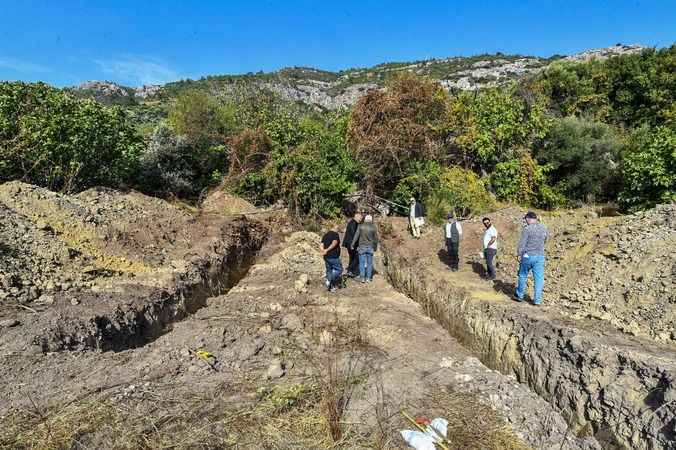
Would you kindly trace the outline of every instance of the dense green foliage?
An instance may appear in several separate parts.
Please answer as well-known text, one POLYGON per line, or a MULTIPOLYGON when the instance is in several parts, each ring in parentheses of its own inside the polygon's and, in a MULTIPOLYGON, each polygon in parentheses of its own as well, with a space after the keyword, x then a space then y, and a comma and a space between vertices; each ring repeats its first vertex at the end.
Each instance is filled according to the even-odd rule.
POLYGON ((676 127, 665 126, 654 128, 644 127, 638 129, 632 134, 630 142, 622 161, 622 174, 623 186, 619 197, 620 203, 625 209, 636 210, 651 207, 657 204, 676 201, 676 127))
POLYGON ((123 111, 118 107, 108 108, 91 100, 77 100, 56 89, 43 84, 9 83, 0 83, 0 181, 18 179, 55 190, 74 191, 97 185, 117 186, 126 182, 134 169, 140 141, 123 111))
POLYGON ((436 79, 452 68, 470 68, 473 60, 441 60, 416 66, 424 76, 410 74, 405 63, 386 64, 367 70, 348 70, 338 74, 304 68, 289 68, 273 74, 251 74, 171 83, 151 100, 129 103, 130 116, 118 106, 106 106, 81 98, 83 91, 69 93, 40 84, 0 83, 0 181, 19 179, 64 191, 75 191, 97 184, 135 187, 151 194, 198 200, 204 193, 217 187, 232 191, 261 206, 282 203, 299 216, 331 217, 339 214, 344 195, 361 188, 405 205, 411 196, 424 200, 433 220, 441 220, 450 210, 462 215, 483 213, 500 201, 545 208, 583 201, 616 201, 628 212, 675 199, 676 117, 676 46, 672 47, 581 63, 556 61, 532 77, 513 83, 474 92, 445 91, 436 79), (316 81, 337 83, 335 89, 357 82, 373 82, 384 89, 367 91, 351 110, 331 113, 281 99, 259 83, 282 80, 286 83, 316 81))
POLYGON ((487 190, 483 182, 476 173, 456 166, 442 169, 437 186, 426 199, 428 206, 428 214, 431 221, 438 224, 444 222, 447 213, 452 212, 459 217, 481 214, 494 208, 497 203, 487 190))
POLYGON ((574 117, 567 117, 560 119, 556 119, 545 138, 534 149, 534 154, 538 162, 549 167, 548 175, 555 188, 570 199, 581 200, 595 200, 608 201, 617 197, 619 185, 619 162, 623 145, 623 140, 612 126, 602 123, 574 117))

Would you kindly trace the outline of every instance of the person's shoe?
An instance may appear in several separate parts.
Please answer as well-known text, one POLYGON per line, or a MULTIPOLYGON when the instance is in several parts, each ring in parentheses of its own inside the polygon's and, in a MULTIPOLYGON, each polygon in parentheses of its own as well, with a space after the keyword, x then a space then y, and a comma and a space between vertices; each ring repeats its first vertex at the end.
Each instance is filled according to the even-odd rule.
POLYGON ((366 283, 366 279, 364 278, 360 278, 359 282, 360 281, 362 283, 366 283))
POLYGON ((539 306, 537 307, 541 306, 541 302, 536 303, 534 302, 531 304, 534 306, 539 306))
POLYGON ((333 286, 329 288, 329 292, 331 293, 335 293, 337 290, 338 289, 334 286, 333 286))
POLYGON ((325 285, 328 289, 329 287, 330 289, 331 283, 327 278, 325 281, 325 285))
POLYGON ((515 293, 512 297, 513 300, 518 302, 522 302, 524 300, 521 298, 519 298, 515 293))
POLYGON ((372 281, 372 279, 366 279, 365 282, 367 283, 371 283, 372 281))

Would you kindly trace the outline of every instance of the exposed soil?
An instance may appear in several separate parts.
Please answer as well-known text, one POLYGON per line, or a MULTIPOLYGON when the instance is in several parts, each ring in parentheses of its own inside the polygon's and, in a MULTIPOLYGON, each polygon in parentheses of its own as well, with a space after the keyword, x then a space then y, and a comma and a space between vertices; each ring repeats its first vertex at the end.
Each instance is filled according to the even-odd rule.
POLYGON ((420 241, 407 237, 404 220, 392 219, 374 284, 352 283, 334 295, 325 292, 318 234, 297 231, 282 214, 257 210, 222 193, 206 199, 201 210, 136 194, 96 189, 69 197, 17 182, 0 187, 0 448, 62 449, 117 448, 405 448, 398 430, 411 427, 399 412, 449 418, 451 448, 486 449, 526 449, 669 448, 674 439, 674 393, 673 298, 673 259, 662 246, 674 240, 673 207, 664 207, 630 218, 595 218, 586 210, 544 219, 552 232, 545 307, 538 309, 509 301, 516 266, 506 255, 518 236, 520 211, 503 211, 493 215, 501 234, 500 283, 481 281, 480 222, 466 222, 461 272, 448 272, 439 233, 428 231, 420 241), (630 249, 639 249, 644 261, 639 265, 630 249))
POLYGON ((209 298, 206 305, 184 320, 174 324, 171 330, 144 346, 119 352, 63 352, 44 355, 15 354, 5 357, 1 391, 5 445, 47 447, 45 443, 54 442, 57 427, 63 445, 76 443, 75 448, 159 448, 166 442, 181 448, 334 448, 337 442, 340 448, 404 448, 397 430, 410 427, 398 411, 450 418, 456 448, 599 448, 592 439, 581 440, 569 434, 564 419, 543 400, 516 381, 486 368, 423 312, 418 304, 393 290, 381 276, 371 286, 348 282, 347 288, 331 295, 322 287, 323 264, 316 247, 320 237, 311 233, 297 233, 263 248, 258 262, 228 294, 209 298), (327 404, 341 404, 338 438, 326 413, 327 404), (199 350, 208 351, 208 358, 199 357, 199 350))
POLYGON ((672 448, 676 439, 676 350, 672 339, 664 340, 654 331, 673 326, 673 316, 652 317, 644 312, 654 310, 673 311, 673 292, 661 292, 674 281, 668 272, 673 266, 673 257, 655 241, 672 242, 674 238, 673 207, 664 206, 637 216, 621 218, 594 218, 584 211, 576 211, 564 216, 545 216, 544 220, 553 232, 548 245, 551 249, 544 306, 536 307, 510 300, 516 280, 516 261, 510 254, 514 252, 523 211, 509 210, 490 215, 501 233, 498 278, 494 283, 482 280, 483 262, 479 256, 483 227, 478 220, 463 223, 464 240, 461 246, 461 270, 453 273, 448 268, 440 231, 430 230, 419 241, 408 238, 404 220, 394 219, 386 247, 387 271, 394 285, 421 303, 428 313, 476 354, 488 366, 517 377, 554 405, 569 419, 575 434, 592 434, 608 448, 672 448), (601 245, 595 240, 585 243, 583 230, 597 237, 615 235, 615 253, 625 253, 630 241, 646 262, 632 265, 622 257, 605 261, 609 244, 601 245), (584 302, 572 299, 570 295, 557 295, 557 289, 573 290, 586 281, 592 287, 584 291, 595 293, 584 302), (641 306, 630 302, 614 288, 619 282, 626 290, 646 293, 646 300, 641 306), (628 273, 653 273, 646 285, 639 276, 624 278, 628 273), (629 319, 634 321, 634 329, 629 332, 621 325, 629 319), (600 317, 593 312, 605 304, 608 314, 600 317), (585 248, 584 257, 577 257, 580 247, 585 248), (573 239, 571 229, 581 233, 573 239), (642 314, 632 314, 637 308, 642 314))

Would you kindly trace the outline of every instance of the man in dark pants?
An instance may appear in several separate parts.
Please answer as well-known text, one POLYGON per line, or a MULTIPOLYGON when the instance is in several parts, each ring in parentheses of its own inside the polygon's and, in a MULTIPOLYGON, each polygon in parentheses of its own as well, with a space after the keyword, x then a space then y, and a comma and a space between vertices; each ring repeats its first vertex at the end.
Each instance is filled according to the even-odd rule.
POLYGON ((328 291, 335 292, 340 283, 340 279, 343 269, 340 257, 340 238, 338 232, 339 228, 339 224, 333 224, 330 229, 322 238, 320 249, 321 254, 324 258, 326 271, 326 286, 328 291))
POLYGON ((357 229, 358 225, 362 220, 362 214, 357 212, 347 223, 342 244, 347 250, 349 259, 346 275, 351 278, 356 277, 359 273, 359 260, 358 253, 356 249, 358 247, 358 243, 352 248, 351 244, 357 229))
POLYGON ((496 271, 494 265, 494 259, 497 253, 498 246, 497 243, 498 233, 496 229, 492 224, 490 218, 484 217, 482 221, 486 229, 483 238, 484 257, 486 261, 486 279, 491 280, 495 280, 496 276, 496 271))
POLYGON ((459 259, 459 245, 462 235, 462 228, 460 223, 455 220, 453 214, 450 212, 447 216, 447 222, 444 226, 444 234, 447 251, 450 261, 450 268, 453 272, 458 271, 459 259))

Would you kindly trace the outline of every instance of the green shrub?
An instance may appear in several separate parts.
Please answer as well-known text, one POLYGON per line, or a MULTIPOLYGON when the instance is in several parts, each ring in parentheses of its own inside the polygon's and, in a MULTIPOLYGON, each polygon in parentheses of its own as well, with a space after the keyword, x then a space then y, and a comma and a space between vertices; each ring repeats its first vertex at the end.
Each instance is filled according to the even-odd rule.
POLYGON ((76 191, 97 185, 117 186, 127 181, 135 165, 140 145, 140 139, 124 112, 118 107, 106 107, 92 100, 79 100, 44 84, 10 83, 0 83, 0 182, 17 179, 56 190, 76 191))
POLYGON ((519 204, 544 208, 554 208, 565 203, 565 197, 550 187, 547 180, 548 167, 538 165, 528 152, 524 152, 521 157, 497 164, 491 176, 491 183, 498 199, 519 204))
POLYGON ((534 154, 539 163, 549 167, 548 174, 555 188, 571 199, 585 200, 591 197, 603 201, 615 199, 619 188, 619 161, 623 143, 617 132, 610 125, 572 117, 555 120, 551 129, 540 145, 535 148, 534 154))
POLYGON ((406 177, 399 181, 392 195, 392 200, 401 205, 409 205, 409 200, 412 196, 417 199, 423 199, 429 196, 430 193, 439 186, 439 180, 442 170, 439 164, 435 161, 418 161, 413 164, 409 173, 406 177))
POLYGON ((147 146, 141 153, 136 174, 136 184, 144 192, 163 197, 174 195, 184 198, 196 199, 203 190, 220 182, 223 173, 227 167, 228 152, 226 147, 221 145, 206 146, 202 147, 194 145, 184 135, 177 135, 170 125, 162 121, 154 130, 147 146))
POLYGON ((623 210, 634 211, 655 206, 656 204, 672 202, 676 200, 676 127, 660 127, 652 128, 645 126, 635 131, 632 135, 627 149, 622 158, 622 189, 618 199, 623 210))
POLYGON ((550 120, 545 116, 541 102, 534 101, 530 104, 510 89, 489 89, 476 96, 464 93, 450 101, 448 106, 446 129, 452 149, 456 149, 455 161, 467 168, 476 168, 482 171, 490 171, 498 163, 512 158, 517 155, 519 148, 528 147, 534 139, 542 137, 546 132, 550 120))
POLYGON ((482 180, 472 171, 456 167, 442 169, 439 179, 439 186, 427 197, 426 202, 428 216, 431 221, 438 224, 443 222, 447 214, 452 211, 461 216, 477 215, 495 208, 496 202, 486 188, 482 180))
POLYGON ((342 203, 344 196, 354 190, 354 180, 356 172, 356 165, 351 156, 341 144, 340 140, 329 134, 316 137, 302 144, 289 154, 283 161, 283 167, 281 171, 281 191, 290 209, 300 215, 305 215, 327 217, 334 217, 340 214, 342 203))
POLYGON ((235 110, 233 104, 223 104, 213 97, 199 90, 187 90, 177 97, 169 112, 169 121, 176 133, 186 137, 192 146, 207 147, 225 143, 235 128, 235 110))

